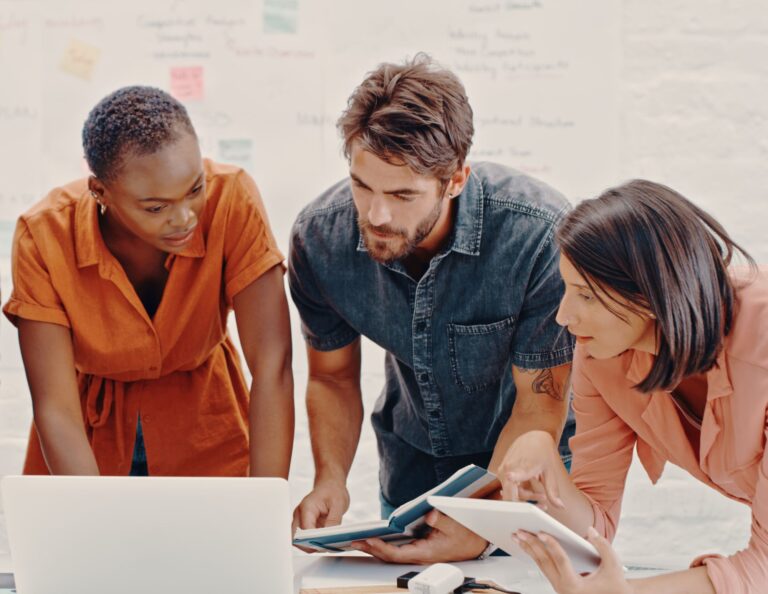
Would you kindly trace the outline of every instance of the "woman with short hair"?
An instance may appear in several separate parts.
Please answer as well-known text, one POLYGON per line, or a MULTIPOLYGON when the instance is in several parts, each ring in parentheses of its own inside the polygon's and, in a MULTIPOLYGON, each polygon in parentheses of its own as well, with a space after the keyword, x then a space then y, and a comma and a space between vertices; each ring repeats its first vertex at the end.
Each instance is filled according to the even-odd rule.
POLYGON ((655 183, 637 180, 607 191, 597 199, 582 202, 564 219, 557 232, 565 290, 557 318, 577 339, 573 373, 573 406, 578 427, 570 443, 573 452, 572 475, 565 472, 550 437, 534 431, 520 437, 508 451, 500 473, 507 498, 538 500, 553 516, 595 544, 603 559, 600 569, 588 576, 577 576, 559 544, 552 537, 516 532, 519 544, 535 560, 559 594, 716 592, 720 594, 763 593, 768 585, 768 457, 765 450, 768 401, 768 277, 732 239, 717 221, 673 190, 655 183), (626 580, 610 544, 618 525, 625 481, 634 450, 654 483, 669 460, 720 493, 752 507, 752 534, 747 548, 731 556, 703 555, 686 570, 640 580, 626 580), (731 268, 732 258, 739 251, 750 266, 731 268))
POLYGON ((92 175, 57 188, 18 219, 13 248, 13 292, 3 311, 16 326, 33 403, 34 421, 24 468, 25 473, 137 475, 262 475, 287 477, 293 438, 293 388, 289 318, 283 283, 283 258, 272 235, 258 189, 245 171, 201 158, 197 136, 184 106, 159 88, 125 87, 104 98, 90 113, 83 129, 83 147, 92 175), (254 380, 248 390, 237 353, 227 333, 227 315, 234 308, 243 355, 254 380))

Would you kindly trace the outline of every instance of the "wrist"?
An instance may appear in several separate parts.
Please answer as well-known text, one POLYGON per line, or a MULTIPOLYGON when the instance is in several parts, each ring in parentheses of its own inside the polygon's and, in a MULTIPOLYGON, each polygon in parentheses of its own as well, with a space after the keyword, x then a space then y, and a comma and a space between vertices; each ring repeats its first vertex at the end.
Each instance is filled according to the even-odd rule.
POLYGON ((557 431, 553 429, 533 429, 527 433, 530 434, 536 438, 541 440, 549 444, 551 443, 553 447, 556 447, 558 443, 556 437, 557 431))
POLYGON ((476 560, 484 560, 491 556, 498 548, 497 546, 492 543, 488 542, 487 546, 484 549, 476 558, 476 560))
POLYGON ((340 487, 346 489, 346 485, 347 473, 342 470, 343 469, 328 469, 318 470, 315 477, 314 484, 315 489, 319 486, 324 485, 335 487, 340 487))
POLYGON ((552 449, 557 450, 558 443, 552 433, 546 429, 531 429, 522 433, 515 438, 511 445, 512 449, 516 444, 518 447, 529 446, 533 446, 542 449, 552 449))

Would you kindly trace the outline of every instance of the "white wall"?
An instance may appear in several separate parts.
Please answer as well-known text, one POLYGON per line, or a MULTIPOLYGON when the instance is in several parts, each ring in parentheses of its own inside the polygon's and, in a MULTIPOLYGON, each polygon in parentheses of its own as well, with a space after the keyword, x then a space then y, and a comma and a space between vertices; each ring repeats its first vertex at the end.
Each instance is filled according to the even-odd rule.
MULTIPOLYGON (((715 215, 758 262, 768 263, 768 236, 764 227, 768 208, 768 6, 760 0, 624 0, 623 51, 621 177, 644 177, 670 185, 715 215)), ((639 467, 631 469, 617 545, 627 559, 664 551, 672 562, 681 564, 706 551, 732 552, 745 546, 749 537, 749 515, 744 506, 713 493, 678 469, 670 466, 655 489, 639 467)))
MULTIPOLYGON (((768 262, 768 242, 762 229, 768 210, 764 195, 768 182, 768 78, 768 10, 762 0, 622 0, 621 5, 620 44, 623 65, 618 87, 620 113, 617 160, 619 172, 600 158, 602 149, 588 144, 572 155, 582 168, 605 172, 605 186, 630 177, 643 177, 667 183, 714 213, 759 261, 768 262)), ((670 468, 654 489, 640 469, 632 468, 617 545, 627 560, 638 561, 649 554, 657 558, 659 551, 668 552, 669 562, 680 565, 705 550, 733 551, 743 546, 748 538, 748 510, 700 486, 681 472, 670 468)), ((0 475, 19 471, 30 414, 27 392, 17 352, 11 341, 4 340, 0 362, 0 475)), ((377 513, 375 443, 367 422, 350 480, 353 501, 349 519, 369 518, 377 513)), ((295 360, 298 416, 294 464, 291 479, 295 499, 310 487, 312 470, 302 399, 307 370, 300 341, 296 343, 295 360)), ((363 385, 367 411, 382 385, 381 354, 374 347, 365 347, 363 385)), ((14 138, 1 138, 2 149, 12 151, 14 138)), ((7 260, 9 246, 1 245, 0 261, 7 260)), ((575 32, 589 40, 591 31, 586 27, 575 32)), ((14 331, 5 323, 1 331, 7 336, 14 331)), ((267 201, 267 207, 273 211, 280 206, 267 201)), ((482 2, 491 7, 505 2, 482 2)), ((8 172, 0 168, 0 180, 8 172)), ((0 557, 5 545, 0 538, 0 557)), ((442 5, 434 0, 434 11, 442 5)), ((0 15, 0 36, 4 21, 0 15)))

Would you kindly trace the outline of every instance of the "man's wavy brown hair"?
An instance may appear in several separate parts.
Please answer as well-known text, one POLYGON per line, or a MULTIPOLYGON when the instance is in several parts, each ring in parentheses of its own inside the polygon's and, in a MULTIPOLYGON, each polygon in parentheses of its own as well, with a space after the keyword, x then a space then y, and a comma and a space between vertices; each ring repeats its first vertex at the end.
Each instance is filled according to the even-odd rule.
POLYGON ((363 149, 390 163, 403 163, 419 174, 432 176, 446 184, 454 172, 463 165, 470 148, 474 131, 472 111, 462 84, 455 74, 439 66, 427 54, 420 53, 402 65, 383 63, 370 72, 349 98, 347 107, 336 124, 344 141, 344 154, 349 160, 353 142, 358 142, 363 149))

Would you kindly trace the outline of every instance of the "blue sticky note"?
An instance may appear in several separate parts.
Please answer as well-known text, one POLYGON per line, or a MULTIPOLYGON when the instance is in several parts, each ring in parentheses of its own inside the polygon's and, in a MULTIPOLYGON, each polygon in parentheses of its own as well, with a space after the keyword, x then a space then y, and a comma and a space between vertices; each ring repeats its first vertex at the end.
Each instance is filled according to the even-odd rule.
POLYGON ((247 170, 253 170, 253 140, 246 138, 237 138, 233 139, 223 139, 219 140, 219 159, 225 163, 239 166, 247 170))
POLYGON ((264 0, 264 8, 263 21, 265 33, 286 33, 293 34, 297 33, 298 27, 298 0, 264 0))

